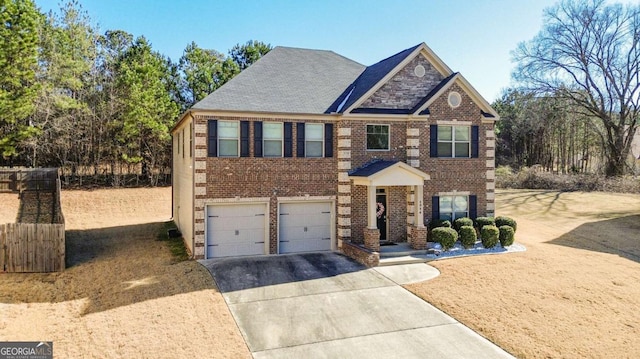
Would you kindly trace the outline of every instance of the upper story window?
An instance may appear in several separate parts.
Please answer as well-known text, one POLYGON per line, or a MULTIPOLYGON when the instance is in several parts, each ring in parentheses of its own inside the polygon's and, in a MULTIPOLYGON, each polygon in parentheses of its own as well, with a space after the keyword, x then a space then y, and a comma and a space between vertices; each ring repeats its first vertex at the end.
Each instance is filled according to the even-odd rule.
POLYGON ((278 123, 264 122, 263 125, 263 153, 264 157, 282 157, 283 147, 283 123, 278 123))
MULTIPOLYGON (((234 121, 212 119, 207 121, 207 157, 293 157, 294 143, 293 122, 234 121), (253 127, 253 133, 249 130, 253 127)), ((297 148, 296 157, 333 157, 333 123, 306 123, 302 122, 296 124, 297 138, 295 138, 297 148)), ((180 139, 178 134, 178 141, 184 142, 185 138, 180 139)))
POLYGON ((218 121, 218 156, 223 157, 239 157, 239 121, 218 121))
POLYGON ((249 121, 227 121, 214 119, 207 122, 207 155, 210 157, 247 157, 249 154, 249 145, 248 141, 249 131, 249 121))
POLYGON ((323 157, 324 130, 324 124, 316 124, 306 123, 305 126, 305 157, 323 157))
POLYGON ((176 141, 176 143, 177 153, 180 154, 180 149, 181 147, 180 142, 180 138, 181 134, 182 133, 178 132, 176 138, 177 143, 176 141))
POLYGON ((333 123, 305 123, 301 122, 296 124, 296 157, 318 158, 323 157, 333 157, 333 123))
POLYGON ((479 126, 458 125, 433 125, 429 127, 431 132, 430 151, 431 157, 448 158, 477 158, 479 149, 479 126))
POLYGON ((470 158, 470 126, 438 126, 438 157, 445 157, 466 158, 470 158))
POLYGON ((389 125, 367 125, 366 128, 366 150, 389 150, 389 125))

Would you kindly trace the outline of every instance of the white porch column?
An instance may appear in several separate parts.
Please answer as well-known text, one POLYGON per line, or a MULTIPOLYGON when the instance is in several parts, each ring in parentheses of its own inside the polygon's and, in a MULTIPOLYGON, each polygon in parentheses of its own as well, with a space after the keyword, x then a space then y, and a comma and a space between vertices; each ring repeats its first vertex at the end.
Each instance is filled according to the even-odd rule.
POLYGON ((424 196, 423 191, 424 193, 424 185, 422 184, 420 185, 416 185, 414 191, 415 195, 414 202, 414 223, 417 228, 424 228, 424 216, 423 211, 424 205, 423 207, 424 196))
POLYGON ((377 220, 376 213, 377 209, 376 200, 376 186, 370 185, 367 188, 367 207, 368 229, 377 229, 377 220))

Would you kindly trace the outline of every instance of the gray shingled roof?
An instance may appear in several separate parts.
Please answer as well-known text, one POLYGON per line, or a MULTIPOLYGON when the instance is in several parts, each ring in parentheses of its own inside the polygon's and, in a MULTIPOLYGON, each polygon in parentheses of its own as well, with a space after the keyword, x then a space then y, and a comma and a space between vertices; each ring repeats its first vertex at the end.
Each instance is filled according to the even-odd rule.
POLYGON ((410 48, 406 49, 379 62, 366 68, 359 76, 340 96, 331 106, 326 113, 337 112, 342 112, 351 106, 399 64, 409 56, 421 43, 410 48))
POLYGON ((192 109, 261 112, 323 114, 358 76, 365 70, 365 66, 335 53, 331 51, 303 49, 286 47, 275 47, 258 61, 211 94, 194 105, 192 109))
POLYGON ((375 159, 365 164, 361 167, 353 170, 349 172, 349 176, 360 177, 367 177, 379 172, 395 164, 400 161, 394 160, 387 160, 375 159))

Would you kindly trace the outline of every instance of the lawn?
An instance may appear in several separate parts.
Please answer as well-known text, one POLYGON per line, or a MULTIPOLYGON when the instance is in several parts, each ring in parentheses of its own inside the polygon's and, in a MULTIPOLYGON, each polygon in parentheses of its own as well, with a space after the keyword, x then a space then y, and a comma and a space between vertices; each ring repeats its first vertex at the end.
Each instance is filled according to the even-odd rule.
POLYGON ((640 313, 637 309, 640 296, 640 195, 519 190, 497 192, 497 214, 510 216, 519 221, 515 239, 527 247, 526 252, 493 256, 482 256, 442 260, 430 263, 441 271, 441 276, 431 281, 406 286, 410 290, 519 358, 636 358, 640 352, 640 313))
MULTIPOLYGON (((53 340, 56 357, 153 357, 168 358, 191 357, 242 358, 251 356, 229 311, 207 271, 195 261, 176 262, 166 241, 158 241, 156 235, 170 215, 171 188, 80 191, 63 191, 62 204, 67 226, 67 270, 61 273, 43 274, 0 274, 0 340, 53 340)), ((615 358, 636 357, 640 350, 640 313, 637 309, 640 296, 640 195, 518 190, 497 192, 497 214, 515 217, 518 222, 517 241, 527 246, 527 252, 448 259, 430 262, 442 272, 441 277, 406 287, 519 358, 615 358)), ((0 194, 0 222, 14 221, 17 195, 0 194)))
MULTIPOLYGON (((207 271, 195 261, 178 261, 169 248, 171 242, 157 240, 157 235, 171 215, 171 189, 167 188, 81 191, 62 191, 62 205, 67 227, 67 269, 62 273, 39 274, 0 274, 0 341, 53 341, 56 358, 177 358, 186 357, 249 358, 250 354, 224 301, 207 271)), ((17 206, 17 194, 0 194, 0 222, 14 222, 17 206)))

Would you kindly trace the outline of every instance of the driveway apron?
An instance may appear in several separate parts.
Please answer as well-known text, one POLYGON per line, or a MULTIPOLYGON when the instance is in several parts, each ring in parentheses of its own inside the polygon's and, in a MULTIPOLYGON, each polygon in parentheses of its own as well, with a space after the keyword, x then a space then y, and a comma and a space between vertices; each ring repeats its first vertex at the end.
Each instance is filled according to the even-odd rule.
MULTIPOLYGON (((211 273, 226 301, 254 358, 506 358, 513 358, 509 354, 439 310, 401 287, 391 273, 394 269, 379 271, 367 268, 342 255, 334 253, 309 253, 305 254, 205 260, 201 262, 211 273), (393 281, 381 273, 388 274, 393 281)), ((397 271, 400 275, 408 270, 399 266, 397 271)))

